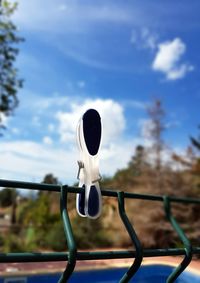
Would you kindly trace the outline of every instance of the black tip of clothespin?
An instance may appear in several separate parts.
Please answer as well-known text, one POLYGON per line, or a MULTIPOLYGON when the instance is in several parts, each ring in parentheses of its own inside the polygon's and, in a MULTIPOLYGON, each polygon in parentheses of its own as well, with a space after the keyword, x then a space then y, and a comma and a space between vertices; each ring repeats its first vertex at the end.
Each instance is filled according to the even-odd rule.
POLYGON ((86 111, 83 116, 83 132, 85 141, 89 154, 94 155, 96 155, 98 152, 100 144, 101 138, 101 119, 99 113, 94 109, 90 109, 86 111))

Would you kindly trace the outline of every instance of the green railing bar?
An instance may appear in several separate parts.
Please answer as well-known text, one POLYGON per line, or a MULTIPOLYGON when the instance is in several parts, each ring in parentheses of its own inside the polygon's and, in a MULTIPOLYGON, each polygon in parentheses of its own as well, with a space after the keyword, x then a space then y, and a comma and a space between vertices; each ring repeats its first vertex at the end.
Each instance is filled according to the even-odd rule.
POLYGON ((67 190, 62 187, 61 186, 60 201, 60 207, 62 219, 63 220, 64 230, 66 237, 68 249, 69 250, 68 255, 68 260, 66 268, 62 274, 58 282, 59 283, 66 283, 72 274, 74 270, 76 263, 77 248, 76 245, 74 238, 71 224, 67 209, 67 190))
POLYGON ((65 186, 36 183, 25 182, 5 180, 0 179, 0 187, 17 188, 46 191, 60 192, 61 197, 60 201, 61 213, 69 252, 63 253, 16 253, 0 254, 0 262, 32 262, 55 261, 68 261, 67 266, 58 283, 66 283, 74 270, 76 264, 76 260, 87 260, 110 259, 135 258, 133 264, 123 277, 120 282, 128 282, 140 267, 142 261, 142 257, 152 257, 174 255, 186 255, 181 263, 172 273, 167 279, 167 283, 173 283, 177 278, 189 264, 191 262, 193 254, 200 254, 200 247, 192 248, 190 241, 189 241, 171 213, 170 204, 172 202, 188 204, 200 204, 200 199, 183 197, 179 197, 152 195, 129 193, 112 190, 102 189, 101 191, 103 196, 115 197, 118 198, 118 204, 120 216, 136 248, 136 251, 121 251, 89 252, 77 252, 75 240, 74 239, 71 225, 67 210, 67 193, 80 193, 83 189, 75 187, 64 185, 65 186), (154 201, 164 201, 164 206, 167 217, 171 224, 178 234, 184 245, 185 249, 147 249, 143 251, 139 240, 126 214, 124 206, 124 198, 134 199, 138 199, 154 201))
POLYGON ((124 199, 124 192, 118 192, 118 207, 120 216, 132 241, 134 246, 135 246, 135 259, 132 265, 131 266, 123 276, 119 282, 122 283, 126 283, 130 281, 130 280, 138 270, 140 267, 142 262, 143 256, 143 251, 142 246, 137 235, 128 218, 125 210, 124 199))
POLYGON ((60 192, 61 188, 61 186, 59 185, 46 184, 38 183, 25 182, 17 181, 12 181, 8 180, 0 179, 0 187, 14 188, 29 189, 33 190, 48 191, 60 192))
POLYGON ((174 269, 167 279, 166 283, 172 283, 176 281, 176 280, 179 276, 187 267, 190 263, 192 259, 192 246, 189 240, 186 236, 184 232, 179 225, 174 217, 171 212, 171 206, 169 197, 165 196, 163 198, 164 203, 164 207, 167 219, 169 220, 172 226, 177 233, 183 244, 184 244, 185 256, 181 263, 174 269))
MULTIPOLYGON (((0 253, 0 263, 29 262, 42 262, 63 261, 67 261, 68 259, 69 253, 67 252, 44 253, 40 253, 34 252, 36 253, 0 253)), ((105 251, 83 252, 77 252, 76 257, 77 261, 92 260, 98 260, 107 259, 105 260, 114 259, 125 259, 134 258, 136 255, 135 251, 131 250, 124 251, 105 251)), ((167 249, 143 249, 143 257, 146 258, 151 257, 155 257, 176 256, 185 255, 185 249, 181 248, 171 248, 167 249)), ((197 248, 193 248, 193 255, 200 255, 200 247, 195 247, 197 248)))
MULTIPOLYGON (((0 187, 16 188, 27 189, 37 190, 44 191, 49 191, 60 192, 62 186, 58 185, 53 185, 37 183, 26 182, 14 181, 0 179, 0 187)), ((155 201, 163 201, 163 196, 154 195, 142 194, 130 193, 124 192, 124 198, 135 199, 139 199, 155 201)), ((193 203, 194 204, 200 204, 200 199, 198 198, 173 197, 171 195, 169 198, 171 202, 173 202, 189 204, 193 203)), ((118 189, 114 190, 102 189, 101 192, 103 196, 118 197, 118 189)), ((73 193, 79 193, 83 190, 82 189, 77 187, 64 185, 63 188, 65 188, 68 192, 73 193)))

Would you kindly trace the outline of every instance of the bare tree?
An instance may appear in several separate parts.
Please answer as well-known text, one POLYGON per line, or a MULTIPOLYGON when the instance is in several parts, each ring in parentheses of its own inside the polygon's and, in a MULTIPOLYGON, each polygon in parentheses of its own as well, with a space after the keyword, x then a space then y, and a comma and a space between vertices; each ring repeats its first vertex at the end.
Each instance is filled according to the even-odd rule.
POLYGON ((135 154, 132 156, 130 161, 128 165, 129 167, 136 176, 141 175, 144 171, 149 165, 147 161, 146 150, 146 148, 145 147, 141 145, 137 145, 135 149, 135 154))
MULTIPOLYGON (((200 136, 196 137, 198 138, 190 137, 190 141, 191 139, 192 144, 195 148, 196 149, 199 151, 200 151, 200 136)), ((199 128, 200 130, 200 125, 199 128)))
POLYGON ((147 108, 147 112, 149 116, 150 120, 150 125, 148 131, 149 136, 152 142, 151 152, 152 152, 155 159, 155 169, 157 178, 157 185, 161 192, 161 185, 162 187, 161 180, 162 160, 162 154, 164 147, 163 132, 165 129, 165 125, 164 120, 165 116, 165 112, 162 105, 161 100, 157 99, 155 99, 151 105, 147 108))

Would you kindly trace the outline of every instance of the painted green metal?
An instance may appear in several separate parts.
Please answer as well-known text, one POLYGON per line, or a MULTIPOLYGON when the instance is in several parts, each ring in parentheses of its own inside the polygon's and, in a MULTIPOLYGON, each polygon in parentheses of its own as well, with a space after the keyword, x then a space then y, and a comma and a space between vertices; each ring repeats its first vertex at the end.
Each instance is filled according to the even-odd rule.
POLYGON ((175 218, 172 214, 171 209, 170 199, 168 196, 164 196, 163 199, 164 203, 164 207, 167 219, 169 220, 172 226, 177 233, 182 242, 184 246, 185 252, 185 256, 183 260, 173 271, 169 276, 166 282, 169 283, 173 283, 187 267, 190 263, 192 259, 192 246, 189 240, 186 236, 184 232, 178 224, 175 218))
POLYGON ((135 258, 133 264, 123 277, 120 282, 128 282, 140 267, 142 261, 142 257, 151 257, 175 255, 185 255, 184 259, 181 263, 168 278, 166 282, 170 283, 174 282, 177 278, 189 264, 193 256, 191 255, 200 254, 200 247, 192 247, 189 241, 175 219, 171 212, 171 203, 184 203, 185 205, 194 204, 200 204, 200 199, 164 196, 139 194, 123 192, 119 192, 116 190, 109 190, 105 189, 101 190, 103 196, 114 197, 118 199, 119 214, 135 247, 135 250, 115 251, 78 252, 76 246, 70 221, 67 209, 67 194, 72 193, 76 194, 82 192, 81 188, 70 186, 51 185, 38 183, 23 182, 6 180, 0 180, 0 187, 17 188, 21 188, 30 190, 49 191, 60 193, 60 201, 61 215, 63 222, 68 248, 68 252, 56 253, 0 253, 0 263, 25 262, 35 262, 58 261, 67 261, 67 265, 65 270, 58 283, 64 283, 68 281, 74 270, 77 261, 88 260, 135 258), (139 240, 127 216, 124 205, 125 198, 132 199, 140 199, 148 201, 153 201, 164 202, 164 207, 167 218, 176 232, 177 232, 184 245, 184 248, 154 249, 144 249, 143 251, 139 240))
MULTIPOLYGON (((31 190, 48 191, 60 192, 61 188, 61 186, 59 185, 55 185, 36 183, 27 182, 13 181, 0 179, 0 187, 17 188, 27 189, 31 190)), ((125 198, 134 199, 139 199, 164 202, 163 201, 163 196, 142 194, 130 193, 124 192, 124 196, 125 198)), ((196 198, 190 198, 174 197, 170 197, 170 202, 182 203, 189 204, 193 203, 194 204, 200 204, 200 199, 196 198)), ((113 190, 106 189, 102 189, 101 192, 103 196, 114 197, 118 198, 118 190, 114 190, 114 187, 113 190)), ((82 188, 64 185, 63 188, 66 188, 69 193, 74 193, 76 194, 81 192, 82 188)))
POLYGON ((124 199, 124 192, 120 191, 122 192, 118 192, 118 207, 120 216, 132 241, 134 246, 135 246, 135 259, 132 265, 123 276, 119 282, 122 283, 126 283, 130 281, 130 280, 138 270, 139 269, 142 262, 143 256, 143 249, 138 237, 128 218, 125 210, 124 199))
MULTIPOLYGON (((61 252, 41 253, 37 252, 31 253, 25 252, 27 253, 0 253, 0 263, 28 262, 37 262, 68 261, 69 252, 61 252)), ((133 258, 136 256, 136 252, 133 250, 129 250, 121 251, 115 250, 117 251, 107 251, 81 252, 77 252, 77 258, 76 256, 77 261, 91 260, 114 259, 124 259, 133 258)), ((170 256, 185 255, 185 249, 181 248, 170 248, 166 249, 143 249, 143 257, 147 258, 148 257, 161 257, 170 256)), ((193 255, 200 255, 200 247, 193 247, 193 255)))
POLYGON ((58 282, 59 283, 64 283, 68 281, 74 270, 76 263, 76 259, 77 249, 73 234, 72 228, 67 210, 67 189, 63 187, 61 187, 60 200, 60 206, 61 214, 63 222, 64 228, 65 233, 68 247, 69 252, 68 253, 68 260, 66 268, 61 276, 61 277, 58 282))

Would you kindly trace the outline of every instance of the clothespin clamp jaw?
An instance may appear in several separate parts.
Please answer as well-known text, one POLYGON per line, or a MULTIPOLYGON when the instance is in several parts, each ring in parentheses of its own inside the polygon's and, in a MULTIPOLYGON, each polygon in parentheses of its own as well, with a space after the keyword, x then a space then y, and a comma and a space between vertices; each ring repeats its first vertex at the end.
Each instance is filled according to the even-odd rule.
POLYGON ((77 162, 78 164, 78 168, 77 179, 80 180, 80 177, 81 169, 85 168, 84 167, 84 163, 82 161, 78 160, 77 162))
POLYGON ((77 127, 77 141, 79 149, 80 155, 80 159, 78 162, 78 172, 77 177, 79 181, 79 186, 84 190, 79 194, 77 195, 76 202, 77 211, 80 216, 95 219, 99 217, 101 213, 102 207, 101 192, 99 182, 101 180, 101 176, 99 172, 99 150, 101 139, 101 119, 99 114, 95 109, 90 109, 85 112, 83 116, 80 120, 77 127))

